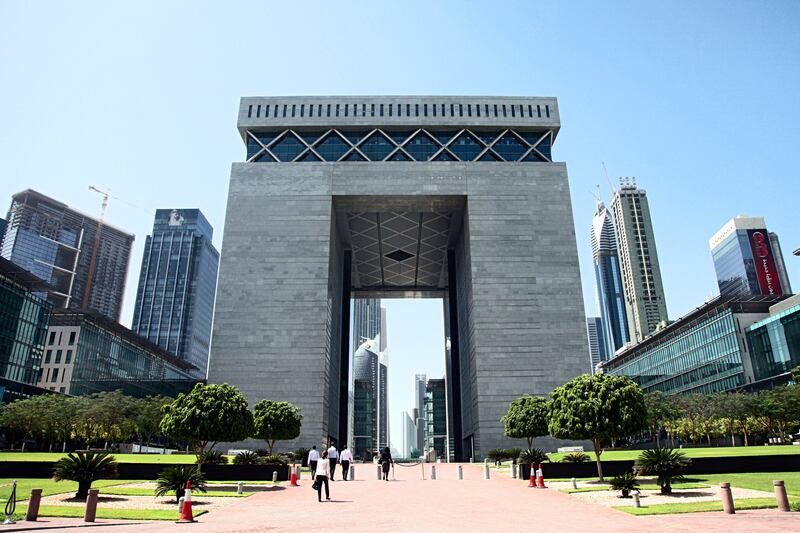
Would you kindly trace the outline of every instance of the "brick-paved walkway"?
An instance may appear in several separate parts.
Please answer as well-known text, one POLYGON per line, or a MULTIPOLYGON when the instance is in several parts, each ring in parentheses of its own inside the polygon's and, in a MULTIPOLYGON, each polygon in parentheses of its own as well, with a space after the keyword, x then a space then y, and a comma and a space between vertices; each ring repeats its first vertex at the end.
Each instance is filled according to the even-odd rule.
MULTIPOLYGON (((178 524, 159 522, 115 523, 113 527, 97 525, 91 531, 138 532, 190 530, 196 532, 239 531, 260 531, 437 532, 509 532, 532 531, 555 532, 602 531, 625 532, 682 532, 779 531, 800 530, 800 513, 744 512, 731 516, 715 513, 650 517, 636 517, 614 510, 582 502, 554 490, 528 489, 525 483, 491 471, 494 478, 487 481, 482 478, 482 465, 463 465, 464 481, 456 480, 456 465, 437 465, 437 481, 430 480, 430 465, 426 465, 424 482, 419 465, 413 468, 395 467, 396 481, 377 481, 375 466, 358 464, 356 481, 344 482, 338 479, 331 486, 331 502, 318 503, 307 476, 301 480, 301 487, 287 487, 283 490, 260 493, 232 504, 219 511, 201 516, 197 524, 178 524)), ((74 520, 48 519, 51 525, 78 525, 74 520)), ((13 529, 33 525, 22 522, 13 529)))

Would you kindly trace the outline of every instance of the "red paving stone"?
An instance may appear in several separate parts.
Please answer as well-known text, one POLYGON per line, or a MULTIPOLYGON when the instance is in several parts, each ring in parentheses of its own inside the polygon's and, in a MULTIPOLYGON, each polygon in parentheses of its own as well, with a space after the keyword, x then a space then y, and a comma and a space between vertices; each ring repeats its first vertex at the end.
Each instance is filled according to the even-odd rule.
MULTIPOLYGON (((377 480, 375 465, 356 465, 357 480, 347 482, 337 480, 331 484, 331 502, 318 503, 307 476, 301 480, 301 487, 285 487, 237 501, 223 509, 199 517, 196 524, 179 524, 160 522, 118 523, 112 527, 97 525, 92 531, 143 532, 188 530, 194 532, 321 531, 376 532, 514 532, 527 531, 562 532, 662 532, 800 531, 800 513, 785 513, 754 511, 728 516, 721 513, 705 513, 651 517, 636 517, 611 509, 580 501, 552 489, 529 489, 525 483, 492 470, 493 479, 483 480, 482 465, 463 464, 464 480, 456 480, 457 465, 439 464, 437 468, 437 480, 430 480, 430 465, 426 465, 424 481, 420 467, 395 467, 395 479, 387 482, 377 480)), ((76 521, 62 521, 65 526, 76 521)))

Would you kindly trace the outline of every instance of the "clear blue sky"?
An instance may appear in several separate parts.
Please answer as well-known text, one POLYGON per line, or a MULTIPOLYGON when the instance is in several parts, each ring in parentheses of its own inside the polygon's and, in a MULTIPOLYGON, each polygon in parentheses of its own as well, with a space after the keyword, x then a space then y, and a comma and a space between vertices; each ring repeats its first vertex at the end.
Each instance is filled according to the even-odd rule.
MULTIPOLYGON (((670 316, 677 319, 715 291, 715 277, 706 240, 733 215, 766 216, 769 228, 780 234, 791 280, 800 287, 800 259, 790 255, 800 244, 797 217, 800 183, 796 159, 800 142, 800 67, 800 3, 792 1, 563 2, 420 2, 30 2, 0 2, 0 201, 29 186, 92 214, 99 211, 99 198, 85 189, 92 183, 129 202, 110 201, 108 221, 136 234, 123 321, 129 326, 143 244, 156 207, 200 207, 216 229, 215 244, 220 245, 230 164, 246 154, 235 127, 238 98, 243 95, 372 94, 546 95, 559 97, 562 125, 553 156, 568 163, 586 307, 592 315, 595 309, 588 237, 595 185, 609 196, 599 161, 605 161, 612 177, 633 175, 648 192, 670 316)), ((441 373, 441 327, 419 329, 419 324, 441 324, 439 303, 417 307, 390 303, 390 358, 414 361, 420 372, 441 373)), ((411 375, 397 371, 392 382, 392 415, 411 405, 411 375)))

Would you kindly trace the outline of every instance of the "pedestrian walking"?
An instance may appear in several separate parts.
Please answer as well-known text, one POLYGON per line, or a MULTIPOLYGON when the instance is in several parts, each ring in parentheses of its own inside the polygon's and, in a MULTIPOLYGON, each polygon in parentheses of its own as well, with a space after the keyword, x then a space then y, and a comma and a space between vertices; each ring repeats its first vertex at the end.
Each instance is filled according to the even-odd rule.
POLYGON ((335 469, 339 459, 339 454, 333 442, 327 451, 327 456, 329 461, 330 471, 330 480, 334 481, 333 477, 335 473, 335 469))
POLYGON ((326 500, 330 500, 329 484, 328 481, 330 476, 331 476, 328 458, 328 452, 324 451, 322 454, 320 462, 314 478, 314 482, 313 486, 316 487, 318 495, 318 501, 321 502, 322 487, 324 483, 326 500))
POLYGON ((307 460, 310 469, 312 480, 315 474, 320 456, 319 452, 317 450, 316 446, 313 446, 309 452, 307 460))
POLYGON ((382 465, 383 479, 388 482, 388 475, 390 468, 393 464, 393 462, 390 450, 387 446, 380 454, 380 462, 382 465))
POLYGON ((342 468, 342 472, 343 480, 346 481, 348 480, 348 476, 350 465, 352 461, 352 455, 349 449, 345 443, 344 448, 340 454, 340 461, 342 468))

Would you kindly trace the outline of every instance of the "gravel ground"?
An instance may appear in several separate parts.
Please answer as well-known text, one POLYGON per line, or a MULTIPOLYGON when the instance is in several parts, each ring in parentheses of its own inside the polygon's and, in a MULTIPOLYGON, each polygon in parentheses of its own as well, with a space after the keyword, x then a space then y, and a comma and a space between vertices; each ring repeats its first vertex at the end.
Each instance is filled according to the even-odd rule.
MULTIPOLYGON (((707 488, 683 489, 673 489, 672 495, 662 495, 659 490, 641 490, 640 499, 643 505, 651 505, 673 503, 683 503, 709 501, 721 501, 719 487, 712 486, 707 488)), ((608 491, 595 491, 569 494, 570 496, 586 502, 610 507, 625 505, 633 505, 633 498, 621 498, 618 491, 606 490, 608 491)), ((732 492, 734 500, 746 498, 774 498, 774 493, 756 490, 732 487, 732 492)), ((571 482, 550 482, 549 487, 558 490, 572 488, 571 482)), ((600 486, 598 482, 577 482, 578 487, 600 486)), ((655 480, 641 479, 641 483, 655 483, 655 480)))
MULTIPOLYGON (((273 490, 276 485, 252 484, 245 483, 243 486, 243 492, 256 492, 273 490)), ((207 484, 205 488, 209 491, 224 491, 237 492, 237 484, 214 484, 207 484)), ((156 483, 150 482, 142 482, 140 483, 132 483, 114 486, 114 488, 142 488, 154 490, 156 486, 156 483)), ((193 492, 193 499, 198 495, 202 496, 203 493, 193 492)))
MULTIPOLYGON (((163 497, 108 495, 103 495, 102 488, 98 500, 98 508, 141 509, 153 509, 174 510, 178 514, 178 507, 174 497, 163 497)), ((224 507, 241 499, 226 497, 206 497, 201 494, 192 494, 193 508, 211 511, 224 507)), ((74 492, 43 497, 40 505, 70 506, 85 507, 85 501, 74 500, 74 492)))

